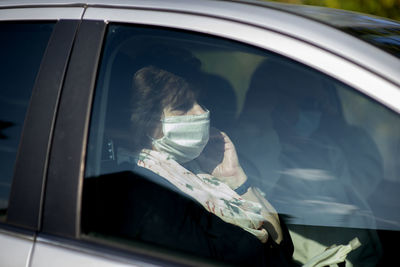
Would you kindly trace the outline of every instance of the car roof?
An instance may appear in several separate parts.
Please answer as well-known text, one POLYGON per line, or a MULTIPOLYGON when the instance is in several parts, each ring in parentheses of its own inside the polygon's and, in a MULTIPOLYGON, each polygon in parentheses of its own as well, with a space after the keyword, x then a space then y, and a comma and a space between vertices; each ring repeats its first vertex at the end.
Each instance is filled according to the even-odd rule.
POLYGON ((375 16, 374 15, 339 9, 315 6, 291 4, 271 2, 265 2, 264 5, 289 12, 325 23, 338 28, 349 27, 400 27, 400 22, 386 18, 375 16))
MULTIPOLYGON (((324 7, 305 5, 281 3, 258 0, 214 0, 213 2, 232 2, 256 6, 262 6, 288 12, 317 20, 336 27, 363 26, 380 26, 384 27, 393 26, 400 27, 400 22, 388 19, 367 14, 344 10, 324 7)), ((59 5, 66 6, 100 6, 137 7, 145 5, 151 7, 155 2, 158 7, 173 7, 177 8, 176 4, 182 7, 182 10, 187 10, 187 7, 193 6, 198 4, 202 5, 206 2, 211 2, 206 0, 168 0, 160 1, 138 0, 1 0, 0 7, 13 6, 55 6, 59 5), (163 5, 159 4, 163 1, 163 5)), ((229 5, 228 3, 224 5, 229 5)))
POLYGON ((379 25, 399 25, 396 22, 363 14, 327 8, 295 5, 272 2, 239 0, 235 1, 215 0, 2 0, 0 4, 0 8, 13 7, 55 7, 59 6, 88 7, 109 7, 158 10, 213 17, 240 22, 278 32, 304 41, 347 59, 377 74, 400 87, 400 60, 394 56, 381 50, 371 43, 364 42, 337 28, 344 27, 362 26, 369 27, 379 25))

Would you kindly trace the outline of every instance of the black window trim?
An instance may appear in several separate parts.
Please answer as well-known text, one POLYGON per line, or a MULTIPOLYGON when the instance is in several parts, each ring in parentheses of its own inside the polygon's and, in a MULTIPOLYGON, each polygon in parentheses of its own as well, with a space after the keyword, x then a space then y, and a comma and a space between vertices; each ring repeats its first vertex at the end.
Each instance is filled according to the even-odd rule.
POLYGON ((69 238, 78 238, 80 231, 80 206, 86 147, 92 100, 97 72, 97 68, 101 52, 106 26, 105 21, 83 20, 79 27, 67 71, 57 114, 49 160, 43 215, 42 232, 48 234, 61 236, 69 238))
POLYGON ((34 86, 23 128, 17 156, 15 166, 9 202, 6 223, 19 227, 35 231, 40 230, 42 205, 46 172, 48 159, 48 152, 50 149, 52 133, 55 120, 55 115, 57 111, 58 101, 61 90, 65 72, 76 32, 79 24, 79 20, 59 20, 56 23, 47 46, 34 86))

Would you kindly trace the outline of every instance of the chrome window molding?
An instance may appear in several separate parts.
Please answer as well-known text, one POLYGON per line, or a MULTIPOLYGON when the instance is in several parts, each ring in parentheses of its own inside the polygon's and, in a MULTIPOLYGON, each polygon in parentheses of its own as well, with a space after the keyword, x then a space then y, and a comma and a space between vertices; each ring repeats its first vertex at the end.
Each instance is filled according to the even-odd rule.
MULTIPOLYGON (((175 28, 176 29, 186 30, 218 36, 242 42, 272 51, 296 60, 321 71, 355 88, 400 113, 400 88, 394 83, 359 65, 344 58, 319 47, 292 37, 259 27, 239 22, 212 17, 202 16, 190 14, 151 10, 119 9, 90 7, 85 12, 84 19, 93 20, 104 20, 108 22, 127 23, 175 28)), ((400 70, 394 70, 396 73, 400 70)))

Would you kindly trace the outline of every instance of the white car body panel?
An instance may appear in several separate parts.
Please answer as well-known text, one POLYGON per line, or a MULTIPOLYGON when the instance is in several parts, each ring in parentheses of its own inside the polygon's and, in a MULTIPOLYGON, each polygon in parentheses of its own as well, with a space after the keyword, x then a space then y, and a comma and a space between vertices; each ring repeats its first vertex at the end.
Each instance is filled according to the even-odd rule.
POLYGON ((84 8, 78 7, 69 7, 71 8, 63 7, 41 7, 39 8, 20 8, 0 9, 0 21, 11 21, 16 20, 20 21, 45 20, 71 19, 79 19, 83 16, 84 8))
POLYGON ((157 265, 150 264, 140 261, 128 260, 122 258, 88 250, 82 250, 82 247, 75 248, 71 245, 62 244, 42 238, 38 238, 36 242, 30 266, 33 267, 67 267, 71 266, 78 267, 86 267, 90 266, 101 267, 126 267, 139 266, 148 267, 157 265))
POLYGON ((9 233, 5 231, 1 230, 0 235, 0 252, 1 266, 14 267, 25 267, 29 266, 29 263, 32 252, 34 241, 31 237, 20 234, 9 233))

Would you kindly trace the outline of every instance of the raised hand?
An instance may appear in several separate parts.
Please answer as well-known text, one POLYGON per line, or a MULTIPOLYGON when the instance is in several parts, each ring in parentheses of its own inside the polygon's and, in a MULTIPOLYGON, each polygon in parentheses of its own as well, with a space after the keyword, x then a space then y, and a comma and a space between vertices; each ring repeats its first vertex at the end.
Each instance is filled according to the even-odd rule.
POLYGON ((235 147, 230 138, 224 133, 215 128, 211 128, 209 141, 202 153, 196 160, 204 171, 221 180, 233 189, 235 189, 248 179, 240 165, 235 147))

